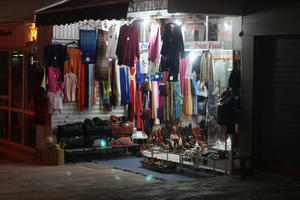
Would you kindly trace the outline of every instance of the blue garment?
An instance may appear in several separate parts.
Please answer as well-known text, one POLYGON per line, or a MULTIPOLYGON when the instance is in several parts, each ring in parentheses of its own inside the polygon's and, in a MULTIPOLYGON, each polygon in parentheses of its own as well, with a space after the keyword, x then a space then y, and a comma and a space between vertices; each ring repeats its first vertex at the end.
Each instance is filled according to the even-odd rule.
POLYGON ((163 74, 160 72, 158 72, 150 76, 151 81, 162 81, 163 79, 163 74))
POLYGON ((145 80, 145 74, 141 73, 140 66, 140 61, 138 61, 136 67, 136 84, 140 84, 144 82, 145 80))
POLYGON ((126 105, 130 103, 130 93, 129 82, 128 71, 128 67, 120 67, 120 78, 121 94, 121 105, 126 105))
POLYGON ((96 43, 97 39, 96 34, 96 30, 80 30, 80 46, 82 53, 82 63, 85 64, 95 64, 96 50, 96 43))
POLYGON ((181 105, 180 84, 178 80, 177 82, 173 82, 174 88, 174 93, 175 109, 175 119, 180 119, 181 115, 181 105))

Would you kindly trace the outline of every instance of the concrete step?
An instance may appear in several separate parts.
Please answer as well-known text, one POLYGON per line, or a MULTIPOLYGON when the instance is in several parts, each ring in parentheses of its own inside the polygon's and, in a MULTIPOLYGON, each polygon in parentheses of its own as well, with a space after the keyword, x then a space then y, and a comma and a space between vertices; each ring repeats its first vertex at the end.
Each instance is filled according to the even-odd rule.
POLYGON ((18 143, 3 139, 0 139, 0 147, 4 148, 13 152, 14 152, 25 155, 30 157, 35 158, 37 157, 37 153, 36 149, 19 144, 18 143))
POLYGON ((31 156, 30 156, 19 153, 20 152, 13 151, 10 149, 4 147, 0 147, 0 157, 1 157, 8 160, 16 162, 20 162, 29 160, 33 160, 36 158, 31 156))

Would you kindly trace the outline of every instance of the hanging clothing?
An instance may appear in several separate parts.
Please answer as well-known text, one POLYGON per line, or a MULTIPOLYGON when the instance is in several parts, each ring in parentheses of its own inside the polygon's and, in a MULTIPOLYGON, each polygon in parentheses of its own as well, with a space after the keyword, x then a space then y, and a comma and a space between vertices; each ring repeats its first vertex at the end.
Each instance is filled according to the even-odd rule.
POLYGON ((120 78, 121 94, 121 105, 126 105, 130 103, 130 94, 129 78, 128 67, 126 66, 121 66, 120 69, 120 78))
POLYGON ((178 81, 173 83, 174 87, 174 101, 175 107, 174 105, 175 109, 175 119, 180 119, 182 110, 181 107, 182 109, 181 102, 180 86, 180 84, 178 81))
POLYGON ((161 44, 161 36, 160 25, 156 23, 152 23, 150 29, 149 37, 149 41, 148 60, 149 60, 148 67, 148 74, 150 73, 154 73, 159 71, 160 58, 161 44))
POLYGON ((189 61, 189 57, 187 56, 183 58, 182 57, 180 64, 180 90, 181 96, 184 96, 184 91, 185 81, 185 77, 187 66, 189 61))
MULTIPOLYGON (((159 99, 158 88, 158 83, 157 81, 153 81, 151 82, 152 86, 152 103, 151 101, 152 105, 152 117, 153 119, 157 119, 158 117, 157 111, 159 99)), ((155 124, 157 124, 156 121, 155 124)))
POLYGON ((162 38, 163 43, 162 45, 161 54, 162 54, 160 66, 160 70, 163 71, 168 71, 172 73, 172 74, 176 74, 179 73, 179 62, 180 52, 182 57, 183 56, 184 50, 184 46, 182 34, 181 29, 181 27, 173 23, 169 23, 165 25, 164 32, 162 38))
POLYGON ((69 59, 65 61, 64 66, 64 74, 66 74, 70 72, 70 70, 77 75, 78 78, 79 74, 79 70, 81 63, 81 53, 80 49, 72 48, 67 48, 67 52, 69 56, 68 58, 69 59))
MULTIPOLYGON (((58 67, 63 74, 64 70, 64 63, 68 58, 67 48, 64 46, 60 44, 52 44, 46 47, 46 51, 45 60, 47 67, 52 66, 58 67)), ((63 79, 65 77, 62 77, 62 81, 63 79)))
POLYGON ((49 91, 47 95, 47 96, 49 100, 48 103, 49 101, 49 103, 48 107, 49 111, 50 114, 56 111, 61 112, 63 108, 63 99, 64 97, 63 92, 64 91, 60 90, 55 92, 51 92, 49 91))
POLYGON ((107 44, 108 36, 108 32, 103 30, 99 30, 98 32, 97 47, 97 51, 96 70, 96 79, 99 80, 108 80, 109 78, 109 60, 106 56, 107 48, 108 48, 107 44))
POLYGON ((87 63, 85 66, 85 81, 84 85, 85 89, 84 92, 85 90, 84 97, 84 106, 85 108, 89 108, 89 98, 90 100, 89 91, 89 66, 87 63))
POLYGON ((100 93, 101 91, 100 100, 100 110, 104 112, 108 112, 111 111, 110 97, 111 93, 111 89, 110 82, 108 81, 100 81, 100 93))
POLYGON ((110 102, 112 106, 116 106, 118 103, 118 95, 119 97, 118 91, 117 84, 118 86, 116 75, 116 60, 114 59, 110 61, 110 77, 111 87, 111 91, 110 102))
POLYGON ((148 60, 148 52, 146 51, 144 51, 140 53, 140 57, 139 62, 140 62, 141 70, 140 72, 144 74, 147 74, 149 71, 149 64, 150 62, 148 60))
POLYGON ((116 61, 115 63, 115 76, 114 78, 116 82, 116 94, 115 92, 116 98, 116 105, 120 105, 121 103, 121 90, 120 75, 120 68, 118 64, 117 63, 116 61))
POLYGON ((79 30, 80 36, 80 46, 82 53, 82 63, 85 64, 95 64, 96 56, 96 43, 97 39, 96 34, 96 30, 79 30))
POLYGON ((214 88, 214 75, 212 63, 212 54, 208 51, 203 51, 201 56, 200 77, 200 81, 203 82, 209 82, 211 88, 214 88))
POLYGON ((89 96, 88 103, 88 108, 91 109, 93 104, 93 98, 94 100, 93 95, 93 72, 94 64, 89 64, 88 67, 88 98, 89 96))
POLYGON ((121 65, 125 65, 129 67, 133 67, 134 65, 134 60, 136 56, 139 60, 140 55, 139 50, 139 35, 138 30, 136 27, 127 25, 123 25, 120 30, 119 38, 118 39, 118 43, 117 47, 116 54, 118 57, 118 64, 121 65))
POLYGON ((154 61, 157 56, 158 56, 159 40, 160 27, 159 24, 155 23, 152 23, 150 27, 149 38, 148 56, 148 60, 150 61, 154 61))
POLYGON ((193 104, 192 100, 191 87, 191 83, 190 79, 185 79, 185 114, 188 115, 192 115, 193 113, 193 104))
POLYGON ((135 67, 131 67, 129 70, 130 74, 129 76, 130 84, 130 101, 128 109, 128 116, 130 121, 132 121, 134 120, 135 106, 136 90, 136 80, 135 75, 136 77, 136 72, 135 67))
POLYGON ((47 81, 48 91, 52 92, 56 92, 62 89, 64 85, 62 81, 63 79, 63 77, 60 69, 56 67, 52 66, 50 66, 49 68, 48 66, 47 81))
POLYGON ((136 124, 136 128, 140 130, 144 131, 144 124, 143 120, 140 115, 140 112, 141 114, 143 108, 142 95, 142 89, 141 84, 139 84, 137 85, 136 94, 136 101, 135 108, 136 124))
POLYGON ((136 62, 136 80, 137 84, 140 84, 144 82, 145 80, 145 74, 143 73, 141 73, 141 67, 140 62, 138 59, 136 62))
POLYGON ((113 25, 109 27, 107 45, 105 56, 107 58, 115 58, 116 56, 116 51, 118 42, 119 32, 119 27, 117 25, 113 25))
POLYGON ((198 103, 197 92, 198 92, 197 83, 196 77, 195 77, 191 79, 191 90, 192 98, 193 108, 193 112, 191 112, 195 115, 199 114, 198 113, 198 106, 196 105, 198 105, 197 101, 198 103))
POLYGON ((64 91, 65 101, 76 101, 76 92, 78 84, 77 75, 71 72, 64 75, 64 91))
POLYGON ((85 65, 83 64, 82 63, 79 69, 78 83, 78 87, 77 104, 77 109, 78 111, 82 111, 84 110, 85 100, 85 65))

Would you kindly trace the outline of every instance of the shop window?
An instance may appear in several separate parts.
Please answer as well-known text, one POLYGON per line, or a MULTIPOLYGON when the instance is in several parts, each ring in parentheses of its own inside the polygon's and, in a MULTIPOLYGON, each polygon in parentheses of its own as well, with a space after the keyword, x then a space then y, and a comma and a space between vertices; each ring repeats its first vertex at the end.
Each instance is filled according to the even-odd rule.
POLYGON ((11 112, 11 137, 12 141, 19 143, 22 143, 22 113, 15 112, 11 112))
POLYGON ((184 40, 185 42, 189 42, 204 41, 206 40, 206 34, 205 36, 206 31, 205 16, 187 16, 185 17, 180 19, 175 20, 178 24, 182 24, 182 29, 184 40))
POLYGON ((23 52, 19 51, 14 51, 13 50, 11 59, 12 69, 12 74, 11 78, 12 90, 12 107, 18 108, 22 108, 23 104, 23 52))
POLYGON ((7 51, 0 51, 0 105, 7 106, 8 106, 9 92, 8 94, 9 84, 9 52, 7 51))
POLYGON ((2 110, 0 110, 0 138, 5 138, 7 139, 9 134, 8 133, 8 111, 2 110))
POLYGON ((24 116, 24 143, 26 146, 35 147, 35 140, 36 142, 35 133, 35 127, 34 118, 33 116, 25 115, 24 116))
POLYGON ((213 41, 228 42, 232 41, 232 18, 230 17, 209 17, 208 36, 208 41, 213 41))

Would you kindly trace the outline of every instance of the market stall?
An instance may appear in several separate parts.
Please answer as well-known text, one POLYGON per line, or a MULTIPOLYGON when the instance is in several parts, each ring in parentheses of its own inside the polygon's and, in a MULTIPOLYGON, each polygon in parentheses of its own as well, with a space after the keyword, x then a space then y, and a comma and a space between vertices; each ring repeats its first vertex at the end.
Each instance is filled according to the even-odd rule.
MULTIPOLYGON (((239 88, 238 76, 240 67, 238 60, 239 52, 233 49, 236 35, 235 28, 240 26, 238 17, 209 16, 197 14, 173 13, 168 13, 166 1, 132 1, 129 6, 127 18, 117 20, 87 19, 69 24, 53 26, 53 39, 51 44, 47 46, 45 51, 47 86, 47 93, 53 130, 65 125, 84 121, 91 119, 92 126, 96 126, 95 117, 108 122, 112 128, 111 134, 105 138, 108 146, 114 145, 120 136, 132 136, 136 140, 141 140, 141 151, 144 156, 170 160, 183 167, 206 168, 217 170, 216 163, 220 159, 224 164, 220 170, 226 173, 231 167, 231 143, 235 140, 237 119, 239 88)), ((104 139, 99 130, 96 135, 95 139, 104 139)), ((84 132, 83 140, 87 137, 84 132)))

